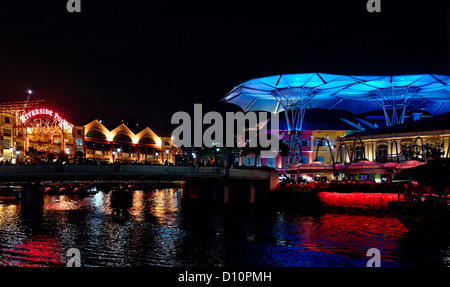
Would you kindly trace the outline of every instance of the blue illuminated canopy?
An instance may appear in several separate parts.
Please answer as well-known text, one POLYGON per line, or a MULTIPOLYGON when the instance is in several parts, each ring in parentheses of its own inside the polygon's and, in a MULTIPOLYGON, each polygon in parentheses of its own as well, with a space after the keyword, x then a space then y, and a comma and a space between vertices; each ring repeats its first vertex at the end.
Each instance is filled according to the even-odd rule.
POLYGON ((376 76, 372 75, 351 76, 320 73, 304 73, 302 74, 285 74, 253 79, 238 85, 222 99, 226 102, 236 104, 246 111, 266 111, 276 113, 285 111, 290 130, 301 130, 305 109, 313 109, 318 108, 347 110, 355 114, 359 114, 374 111, 383 111, 388 126, 403 123, 405 112, 416 111, 421 111, 430 113, 434 115, 450 112, 450 76, 433 74, 376 76))

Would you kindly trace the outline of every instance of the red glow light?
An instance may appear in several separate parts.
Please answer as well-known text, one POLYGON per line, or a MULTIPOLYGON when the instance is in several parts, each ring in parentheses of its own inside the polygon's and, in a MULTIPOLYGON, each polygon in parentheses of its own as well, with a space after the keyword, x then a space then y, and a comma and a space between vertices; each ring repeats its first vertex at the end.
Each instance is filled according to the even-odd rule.
POLYGON ((9 260, 6 260, 6 265, 24 267, 44 267, 49 266, 54 267, 63 266, 61 255, 63 253, 57 241, 53 238, 41 235, 40 236, 36 236, 26 239, 20 244, 16 244, 13 249, 4 249, 3 252, 9 260))
POLYGON ((394 201, 398 199, 398 195, 390 193, 349 193, 327 192, 319 192, 318 195, 321 201, 325 206, 334 207, 345 207, 367 209, 380 209, 387 208, 387 203, 390 201, 394 201))

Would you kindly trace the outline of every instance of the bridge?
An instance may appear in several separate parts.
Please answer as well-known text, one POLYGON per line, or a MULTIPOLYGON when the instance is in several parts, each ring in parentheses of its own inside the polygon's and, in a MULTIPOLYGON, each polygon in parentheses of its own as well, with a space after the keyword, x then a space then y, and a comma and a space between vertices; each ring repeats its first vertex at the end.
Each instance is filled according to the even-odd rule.
POLYGON ((99 180, 103 181, 107 180, 128 179, 132 180, 141 179, 160 179, 183 180, 193 178, 239 179, 262 180, 268 180, 270 177, 270 170, 254 169, 226 169, 219 167, 204 167, 182 166, 157 166, 135 165, 21 165, 0 166, 0 182, 24 182, 37 180, 42 181, 81 180, 99 180))
POLYGON ((184 181, 184 195, 186 199, 197 199, 201 201, 227 203, 231 201, 242 201, 251 203, 268 200, 269 191, 275 189, 278 183, 278 172, 273 169, 226 169, 219 167, 168 166, 126 165, 12 165, 8 166, 0 166, 0 182, 22 184, 22 202, 23 206, 36 205, 36 201, 40 201, 42 194, 39 189, 41 182, 87 181, 104 182, 120 182, 153 180, 176 181, 184 181))

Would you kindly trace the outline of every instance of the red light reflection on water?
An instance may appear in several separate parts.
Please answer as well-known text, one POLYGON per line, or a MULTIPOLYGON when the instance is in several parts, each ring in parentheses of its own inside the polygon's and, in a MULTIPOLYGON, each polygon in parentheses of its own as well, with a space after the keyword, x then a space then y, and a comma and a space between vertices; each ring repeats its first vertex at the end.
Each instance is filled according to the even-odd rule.
POLYGON ((8 266, 31 267, 54 267, 63 266, 62 257, 63 252, 55 239, 51 237, 43 235, 33 236, 24 240, 22 243, 13 245, 13 249, 3 249, 3 264, 8 266))
POLYGON ((397 256, 394 254, 398 248, 398 243, 407 230, 396 218, 391 216, 332 213, 327 213, 320 217, 320 219, 312 224, 303 225, 306 223, 298 224, 298 230, 302 236, 302 242, 301 247, 309 250, 321 252, 350 255, 361 258, 365 256, 365 252, 371 248, 376 248, 380 249, 383 255, 383 259, 393 259, 397 256))
POLYGON ((301 247, 313 251, 351 255, 358 257, 365 256, 365 252, 371 248, 377 248, 381 250, 383 259, 395 259, 398 248, 398 243, 407 231, 407 230, 390 212, 387 207, 387 203, 393 200, 397 200, 397 194, 371 193, 344 193, 322 192, 318 194, 323 206, 334 207, 341 207, 344 212, 332 212, 324 214, 314 220, 299 222, 298 226, 298 230, 302 237, 302 242, 301 247), (348 210, 353 211, 358 210, 362 212, 347 212, 348 210))

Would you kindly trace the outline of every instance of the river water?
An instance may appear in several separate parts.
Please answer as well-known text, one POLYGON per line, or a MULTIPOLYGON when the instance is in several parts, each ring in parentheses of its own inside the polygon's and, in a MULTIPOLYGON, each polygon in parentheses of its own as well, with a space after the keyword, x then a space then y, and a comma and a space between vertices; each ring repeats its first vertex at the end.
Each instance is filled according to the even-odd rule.
POLYGON ((320 198, 326 208, 305 210, 257 206, 214 206, 194 203, 182 204, 182 188, 145 191, 134 190, 132 201, 128 206, 114 206, 110 200, 110 194, 102 192, 89 196, 45 195, 42 210, 22 211, 19 202, 0 202, 0 266, 65 266, 68 259, 66 253, 71 248, 77 248, 80 252, 81 266, 118 266, 223 267, 296 267, 365 266, 370 257, 365 256, 368 249, 377 248, 381 253, 381 266, 450 266, 450 239, 434 235, 414 234, 407 231, 384 205, 393 195, 376 194, 369 196, 321 193, 320 198))

